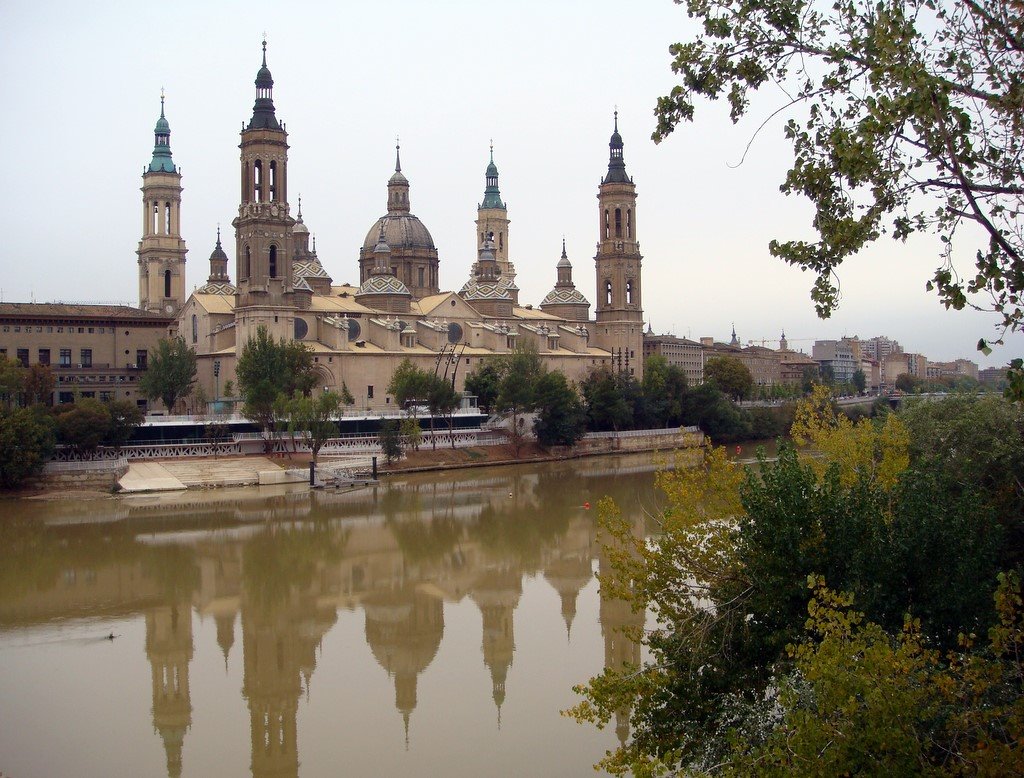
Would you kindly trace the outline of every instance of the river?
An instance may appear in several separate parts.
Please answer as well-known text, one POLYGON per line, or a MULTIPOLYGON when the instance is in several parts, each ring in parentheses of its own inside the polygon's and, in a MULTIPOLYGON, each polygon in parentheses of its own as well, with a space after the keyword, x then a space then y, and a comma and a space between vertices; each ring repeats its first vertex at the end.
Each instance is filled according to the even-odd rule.
POLYGON ((639 661, 641 649, 618 632, 639 619, 624 603, 601 599, 595 575, 602 563, 596 538, 596 502, 610 494, 643 533, 645 515, 662 504, 653 482, 656 456, 647 454, 391 477, 377 486, 346 493, 271 486, 116 498, 86 502, 0 501, 0 775, 18 778, 73 776, 593 775, 592 764, 629 734, 625 715, 601 732, 559 715, 578 700, 571 688, 610 666, 639 661))

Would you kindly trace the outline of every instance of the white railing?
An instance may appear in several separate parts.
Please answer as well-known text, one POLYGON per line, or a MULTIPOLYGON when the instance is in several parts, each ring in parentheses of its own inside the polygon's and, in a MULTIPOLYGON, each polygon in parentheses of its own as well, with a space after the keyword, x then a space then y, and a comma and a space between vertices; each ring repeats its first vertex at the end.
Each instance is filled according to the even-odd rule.
POLYGON ((628 438, 650 436, 650 437, 663 436, 673 436, 680 433, 692 433, 699 432, 699 427, 695 426, 677 427, 657 429, 638 430, 599 432, 588 433, 584 436, 583 440, 590 440, 614 438, 628 438))
POLYGON ((53 461, 45 463, 43 473, 50 474, 72 472, 102 472, 115 471, 128 466, 127 457, 121 456, 115 459, 64 461, 53 461))

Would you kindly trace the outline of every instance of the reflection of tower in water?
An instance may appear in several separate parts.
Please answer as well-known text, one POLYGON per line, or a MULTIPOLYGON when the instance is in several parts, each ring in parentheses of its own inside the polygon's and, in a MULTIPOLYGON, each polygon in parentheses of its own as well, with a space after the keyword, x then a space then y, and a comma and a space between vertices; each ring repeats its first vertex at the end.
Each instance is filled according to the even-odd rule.
POLYGON ((417 678, 431 663, 439 647, 444 632, 443 605, 441 600, 429 594, 409 588, 373 592, 364 601, 366 639, 373 655, 389 675, 394 677, 396 707, 402 715, 405 729, 406 747, 408 747, 410 717, 417 704, 417 678))
MULTIPOLYGON (((636 612, 628 601, 605 596, 603 589, 600 598, 599 618, 605 648, 605 668, 619 670, 626 666, 639 666, 641 657, 640 644, 637 633, 642 629, 645 621, 645 611, 636 612)), ((629 720, 631 713, 630 708, 621 708, 615 712, 616 731, 620 744, 624 746, 629 736, 629 720)), ((631 527, 631 534, 638 539, 644 537, 644 523, 642 513, 638 511, 631 527)), ((599 544, 599 575, 608 576, 611 572, 610 565, 603 546, 599 544)), ((602 542, 609 542, 608 534, 600 532, 597 539, 602 542)))
POLYGON ((184 737, 191 724, 191 706, 189 684, 189 664, 193 655, 192 617, 190 604, 186 601, 149 609, 146 614, 146 654, 151 666, 154 729, 160 734, 165 748, 167 775, 171 778, 177 778, 182 773, 182 750, 184 737))
POLYGON ((558 555, 544 567, 544 577, 559 595, 561 603, 561 613, 566 626, 567 640, 571 638, 571 626, 576 614, 578 594, 593 578, 592 561, 594 533, 594 524, 588 520, 574 519, 563 536, 557 538, 557 545, 553 552, 558 555))
POLYGON ((492 683, 492 697, 497 708, 499 728, 501 720, 501 707, 505 699, 507 673, 512 664, 515 647, 513 613, 519 602, 522 589, 522 575, 517 569, 499 571, 490 571, 483 574, 473 588, 471 597, 481 610, 483 631, 482 646, 484 661, 490 672, 492 683))
POLYGON ((322 637, 336 621, 335 611, 317 611, 312 595, 300 596, 294 594, 286 601, 264 610, 247 605, 242 608, 242 631, 244 666, 243 695, 247 700, 250 712, 252 775, 264 778, 298 775, 297 711, 304 681, 307 691, 316 662, 316 651, 322 637))

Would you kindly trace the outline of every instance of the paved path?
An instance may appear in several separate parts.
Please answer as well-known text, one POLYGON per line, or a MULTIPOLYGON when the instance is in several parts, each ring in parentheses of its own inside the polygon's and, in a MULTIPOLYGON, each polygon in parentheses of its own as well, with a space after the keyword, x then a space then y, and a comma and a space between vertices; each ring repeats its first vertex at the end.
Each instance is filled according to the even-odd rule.
POLYGON ((141 461, 129 461, 129 470, 119 482, 124 492, 154 491, 219 486, 255 484, 259 482, 259 472, 264 471, 279 471, 283 468, 272 460, 262 457, 238 457, 211 459, 185 459, 159 462, 141 461))

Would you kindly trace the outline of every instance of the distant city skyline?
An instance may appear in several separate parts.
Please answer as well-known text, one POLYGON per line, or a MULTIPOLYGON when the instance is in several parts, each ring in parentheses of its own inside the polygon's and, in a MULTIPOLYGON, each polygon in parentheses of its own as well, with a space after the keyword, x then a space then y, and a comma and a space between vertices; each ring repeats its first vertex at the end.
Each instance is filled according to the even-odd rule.
MULTIPOLYGON (((613 111, 618 107, 626 167, 638 189, 637 232, 643 254, 645 319, 656 333, 728 341, 733 324, 741 340, 776 347, 784 330, 791 347, 809 352, 814 339, 886 335, 935 362, 963 357, 992 367, 1024 354, 1024 336, 1013 335, 988 358, 974 349, 978 339, 996 336, 992 314, 946 311, 924 285, 940 261, 938 240, 916 235, 904 245, 885 240, 841 267, 842 304, 832 320, 817 320, 808 293, 814 279, 768 255, 770 238, 809 236, 810 206, 778 192, 791 156, 778 119, 766 125, 743 157, 757 123, 776 107, 777 95, 764 95, 751 121, 734 128, 721 105, 699 105, 695 124, 682 126, 660 146, 650 141, 655 100, 675 85, 667 48, 694 31, 684 9, 664 0, 625 13, 622 4, 600 1, 489 7, 471 3, 359 5, 182 2, 174 6, 7 3, 0 12, 0 62, 8 76, 0 85, 5 115, 0 140, 10 151, 0 206, 9 246, 0 265, 0 294, 4 301, 138 301, 137 255, 142 167, 149 162, 162 87, 174 158, 183 175, 182 233, 188 245, 187 291, 205 282, 219 223, 235 276, 232 227, 239 200, 237 132, 252 110, 253 80, 265 32, 278 116, 289 126, 291 212, 301 193, 304 220, 316 237, 319 257, 336 282, 358 282, 358 251, 369 228, 385 209, 385 184, 393 169, 395 137, 400 136, 412 210, 430 230, 440 252, 440 287, 459 290, 475 257, 474 226, 491 140, 511 223, 509 243, 523 302, 537 305, 553 284, 563 235, 578 287, 594 303, 595 193, 606 166, 613 111)), ((959 252, 961 271, 970 272, 974 247, 964 243, 959 252)))

